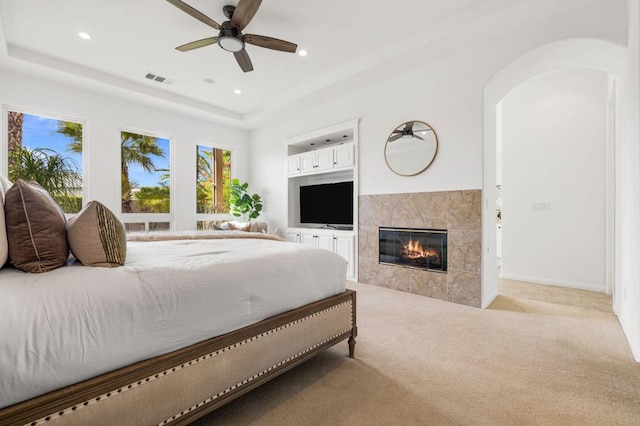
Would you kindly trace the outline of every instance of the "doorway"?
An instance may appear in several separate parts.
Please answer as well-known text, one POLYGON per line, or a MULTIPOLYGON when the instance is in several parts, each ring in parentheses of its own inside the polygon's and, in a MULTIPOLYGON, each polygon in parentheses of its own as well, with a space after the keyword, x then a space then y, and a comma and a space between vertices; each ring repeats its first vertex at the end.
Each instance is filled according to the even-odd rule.
POLYGON ((500 261, 500 277, 513 283, 526 282, 573 288, 606 293, 606 181, 607 169, 606 140, 607 128, 612 127, 607 121, 607 99, 612 88, 607 74, 596 70, 579 69, 554 71, 528 80, 508 92, 497 107, 496 201, 497 215, 496 253, 500 261))
MULTIPOLYGON (((497 151, 499 106, 508 93, 527 81, 550 72, 571 69, 589 69, 596 70, 612 77, 607 81, 614 82, 620 71, 624 56, 624 49, 613 44, 597 40, 575 39, 550 44, 534 50, 518 58, 493 77, 487 84, 484 91, 484 133, 483 210, 483 254, 482 307, 488 307, 498 294, 498 278, 496 272, 496 252, 497 244, 496 231, 497 151)), ((606 191, 605 224, 605 246, 603 250, 605 261, 605 289, 611 291, 613 280, 613 204, 612 200, 613 190, 612 168, 606 170, 604 179, 606 191)), ((541 200, 530 200, 528 207, 530 211, 547 212, 554 211, 556 201, 541 200)), ((607 149, 605 150, 606 162, 613 167, 613 139, 607 132, 607 149)), ((502 221, 509 214, 503 204, 502 209, 502 221)), ((608 113, 605 120, 614 121, 608 113)), ((503 197, 508 189, 503 185, 503 197)), ((503 222, 504 233, 507 224, 503 222)), ((503 243, 503 257, 506 252, 503 243)), ((610 82, 609 88, 613 87, 610 82)))

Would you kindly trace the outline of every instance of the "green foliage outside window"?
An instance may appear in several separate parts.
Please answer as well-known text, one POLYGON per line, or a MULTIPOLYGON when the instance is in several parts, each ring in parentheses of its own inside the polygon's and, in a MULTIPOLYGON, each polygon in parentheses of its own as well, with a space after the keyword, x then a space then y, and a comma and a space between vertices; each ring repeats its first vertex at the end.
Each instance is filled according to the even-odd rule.
POLYGON ((196 197, 196 213, 229 213, 230 209, 231 158, 231 151, 202 146, 197 146, 197 153, 196 197))
POLYGON ((170 191, 168 186, 157 186, 155 187, 142 187, 136 192, 134 196, 137 203, 138 210, 143 213, 147 213, 170 212, 170 191))
POLYGON ((59 120, 13 111, 8 111, 8 179, 14 181, 21 179, 27 182, 34 181, 48 191, 66 213, 77 213, 82 207, 82 191, 83 187, 82 168, 76 159, 82 160, 82 124, 59 120))
MULTIPOLYGON (((123 213, 170 213, 169 169, 157 168, 156 161, 167 158, 165 151, 160 145, 157 137, 122 131, 121 136, 121 207, 123 213), (139 167, 145 173, 165 172, 159 179, 157 186, 141 186, 130 176, 132 167, 139 167)), ((164 140, 168 144, 168 140, 164 140)))

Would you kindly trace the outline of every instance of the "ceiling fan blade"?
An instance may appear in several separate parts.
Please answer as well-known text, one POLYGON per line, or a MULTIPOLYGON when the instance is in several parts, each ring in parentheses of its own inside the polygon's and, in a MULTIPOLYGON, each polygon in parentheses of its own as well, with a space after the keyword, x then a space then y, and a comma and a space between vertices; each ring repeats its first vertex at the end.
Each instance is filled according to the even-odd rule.
POLYGON ((248 54, 245 49, 243 49, 237 52, 234 52, 234 55, 239 65, 244 72, 248 72, 253 71, 253 66, 250 58, 248 54))
POLYGON ((411 133, 413 131, 413 127, 415 122, 411 121, 406 123, 404 131, 408 133, 411 133))
POLYGON ((217 43, 219 37, 211 37, 195 41, 176 47, 176 50, 183 52, 185 52, 217 43))
POLYGON ((166 0, 170 3, 184 12, 217 30, 221 29, 221 26, 216 22, 199 11, 187 4, 180 0, 166 0))
POLYGON ((403 136, 399 134, 394 136, 393 136, 388 139, 388 142, 392 142, 397 140, 401 138, 403 136))
POLYGON ((261 4, 262 0, 240 0, 233 13, 231 21, 232 24, 241 31, 247 26, 254 16, 258 9, 261 4))
POLYGON ((244 39, 245 43, 247 43, 265 48, 282 51, 286 52, 295 53, 297 46, 296 44, 292 43, 282 40, 266 36, 250 34, 245 34, 244 39))
POLYGON ((422 140, 424 141, 425 139, 419 136, 414 133, 412 136, 414 138, 418 138, 416 139, 422 140))

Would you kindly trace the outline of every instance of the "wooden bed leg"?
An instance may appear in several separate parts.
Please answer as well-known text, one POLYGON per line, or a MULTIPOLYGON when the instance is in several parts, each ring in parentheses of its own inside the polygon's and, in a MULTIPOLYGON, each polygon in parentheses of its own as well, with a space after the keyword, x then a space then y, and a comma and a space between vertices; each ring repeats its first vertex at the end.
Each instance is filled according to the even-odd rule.
POLYGON ((349 350, 349 357, 354 359, 355 355, 356 338, 358 334, 356 318, 356 291, 351 292, 352 302, 352 326, 351 335, 348 340, 349 350))
POLYGON ((354 358, 355 352, 356 339, 352 336, 348 338, 349 352, 349 356, 350 358, 354 358))

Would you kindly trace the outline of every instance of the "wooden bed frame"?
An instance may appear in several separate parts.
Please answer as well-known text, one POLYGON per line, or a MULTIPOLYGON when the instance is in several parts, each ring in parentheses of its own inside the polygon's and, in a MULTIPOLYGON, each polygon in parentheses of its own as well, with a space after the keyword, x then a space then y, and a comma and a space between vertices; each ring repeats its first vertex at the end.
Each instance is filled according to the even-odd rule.
POLYGON ((185 348, 122 368, 0 410, 0 425, 68 425, 72 424, 111 425, 185 425, 272 379, 337 343, 348 339, 350 357, 354 357, 355 339, 357 335, 356 316, 356 292, 347 289, 344 293, 321 300, 267 319, 236 331, 207 340, 185 348))

